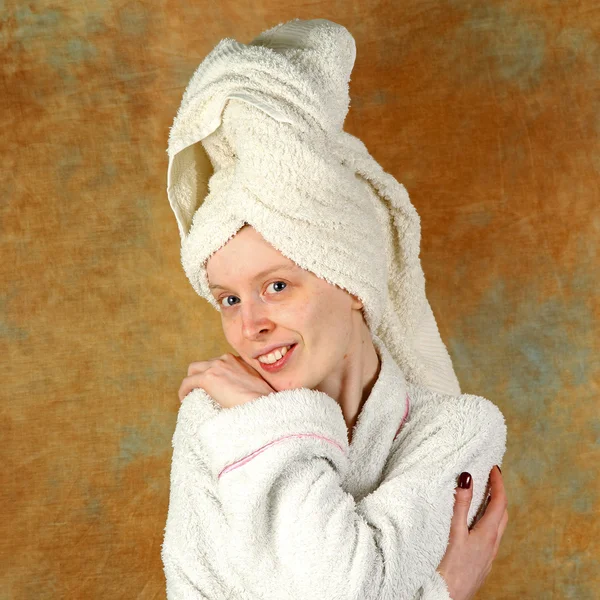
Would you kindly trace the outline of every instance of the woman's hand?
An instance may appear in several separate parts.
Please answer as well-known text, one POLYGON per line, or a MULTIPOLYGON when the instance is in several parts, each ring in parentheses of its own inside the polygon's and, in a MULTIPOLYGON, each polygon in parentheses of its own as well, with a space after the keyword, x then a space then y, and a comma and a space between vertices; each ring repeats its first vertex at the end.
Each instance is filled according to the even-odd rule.
POLYGON ((180 402, 195 388, 202 388, 220 405, 224 408, 228 408, 249 402, 261 396, 270 394, 275 391, 260 375, 257 371, 239 357, 230 353, 226 353, 217 358, 191 363, 188 369, 188 376, 184 378, 178 392, 180 402))
POLYGON ((499 545, 508 521, 507 502, 502 476, 496 465, 490 472, 491 498, 483 515, 469 530, 467 526, 467 517, 473 494, 473 485, 469 485, 469 489, 456 488, 455 505, 451 526, 449 544, 445 554, 437 570, 443 577, 453 600, 471 600, 481 586, 491 570, 492 562, 496 557, 499 545))

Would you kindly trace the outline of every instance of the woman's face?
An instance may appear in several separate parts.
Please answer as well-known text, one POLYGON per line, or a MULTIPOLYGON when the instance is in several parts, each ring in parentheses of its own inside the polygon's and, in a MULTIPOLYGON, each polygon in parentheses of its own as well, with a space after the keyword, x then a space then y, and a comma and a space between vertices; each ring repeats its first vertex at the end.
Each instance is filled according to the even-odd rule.
POLYGON ((212 294, 220 306, 223 331, 228 342, 246 363, 255 369, 276 391, 302 387, 314 389, 331 373, 340 371, 340 366, 352 351, 351 342, 357 339, 357 328, 364 326, 361 301, 346 291, 301 268, 273 247, 251 226, 245 225, 227 244, 211 256, 207 264, 207 271, 212 294), (257 358, 264 348, 274 344, 297 344, 285 366, 277 372, 270 373, 263 369, 257 358), (262 271, 273 268, 270 273, 259 275, 262 271))

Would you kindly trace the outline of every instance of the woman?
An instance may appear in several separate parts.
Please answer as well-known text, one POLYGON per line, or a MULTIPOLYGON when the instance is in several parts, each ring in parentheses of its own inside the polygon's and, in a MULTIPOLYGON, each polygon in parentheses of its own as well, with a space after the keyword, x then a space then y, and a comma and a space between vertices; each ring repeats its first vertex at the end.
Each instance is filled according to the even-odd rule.
POLYGON ((192 364, 179 392, 182 403, 174 436, 170 502, 162 554, 169 598, 423 598, 428 600, 470 598, 486 576, 506 524, 505 499, 499 473, 491 472, 492 500, 482 520, 468 533, 484 500, 485 477, 504 454, 506 431, 501 411, 484 398, 461 393, 426 298, 418 253, 420 238, 418 216, 402 187, 376 164, 357 139, 341 131, 347 82, 354 59, 351 35, 339 25, 321 19, 281 25, 261 35, 253 48, 226 39, 207 57, 190 82, 170 135, 168 193, 182 236, 182 264, 195 290, 220 311, 225 337, 238 353, 192 364), (472 488, 458 492, 453 515, 455 477, 467 469, 473 476, 472 488), (274 346, 287 346, 285 357, 269 355, 274 346))
MULTIPOLYGON (((350 294, 295 266, 261 238, 253 228, 246 226, 208 261, 209 278, 217 301, 222 305, 222 321, 225 338, 241 355, 228 354, 212 360, 192 363, 178 393, 181 401, 202 403, 208 400, 189 393, 193 390, 205 391, 224 408, 233 408, 274 393, 304 387, 321 391, 340 404, 350 443, 357 419, 380 374, 380 361, 361 313, 362 303, 350 294), (276 371, 266 371, 255 357, 274 340, 296 345, 284 365, 276 371), (269 275, 255 276, 262 267, 274 268, 269 275)), ((268 542, 269 536, 296 539, 300 532, 289 530, 284 519, 275 522, 261 512, 276 509, 290 516, 310 510, 320 515, 313 526, 326 528, 337 516, 341 524, 332 531, 331 553, 338 551, 335 540, 354 540, 348 544, 351 555, 380 557, 372 540, 360 540, 347 530, 355 528, 354 507, 346 503, 333 516, 324 509, 345 495, 341 490, 307 507, 307 498, 326 472, 315 466, 314 475, 306 479, 306 489, 300 488, 303 473, 286 485, 277 484, 275 476, 284 477, 286 469, 298 469, 304 456, 290 457, 287 462, 275 456, 272 462, 265 458, 254 475, 239 474, 240 480, 225 488, 210 483, 209 466, 195 472, 202 457, 202 443, 217 435, 253 434, 251 426, 240 431, 233 420, 225 421, 213 432, 195 430, 195 440, 188 446, 179 438, 181 457, 174 456, 174 485, 185 486, 183 475, 189 480, 189 503, 183 513, 190 531, 186 542, 178 540, 178 551, 189 556, 185 564, 200 566, 191 559, 199 545, 219 542, 219 532, 198 520, 198 529, 192 526, 196 513, 208 509, 215 519, 228 515, 232 520, 229 533, 239 542, 235 549, 251 571, 266 558, 261 552, 281 552, 281 561, 294 566, 271 574, 273 579, 261 588, 256 580, 243 580, 249 573, 243 570, 241 577, 251 598, 251 591, 275 593, 278 577, 290 576, 307 577, 319 567, 303 556, 327 545, 328 536, 307 540, 303 549, 296 543, 286 550, 268 542)), ((483 518, 469 535, 466 516, 473 489, 458 488, 449 546, 437 572, 425 583, 422 598, 470 599, 488 574, 506 524, 506 500, 499 472, 492 470, 492 501, 483 518), (443 575, 448 592, 437 575, 443 575)), ((217 572, 217 566, 200 576, 200 570, 185 577, 175 569, 174 555, 165 551, 169 598, 187 597, 189 581, 201 581, 207 586, 217 572)), ((383 597, 374 593, 382 585, 383 573, 368 571, 359 561, 348 568, 364 571, 360 598, 383 597)), ((343 487, 352 488, 357 499, 368 492, 355 479, 367 480, 371 474, 364 468, 354 478, 347 472, 343 487)), ((382 461, 370 455, 382 449, 365 443, 368 429, 359 441, 367 463, 382 461)), ((318 584, 311 588, 302 588, 305 593, 319 593, 321 598, 346 597, 318 584)), ((283 412, 302 397, 280 394, 277 402, 283 412)), ((220 458, 226 462, 232 445, 226 438, 217 441, 220 458)), ((280 417, 264 418, 254 425, 266 428, 280 423, 280 417)), ((384 397, 371 398, 372 410, 385 411, 384 397)), ((393 597, 402 597, 400 587, 394 582, 393 597)), ((411 457, 405 452, 398 460, 397 468, 411 457)), ((199 589, 210 598, 215 588, 199 589)), ((246 463, 256 457, 250 452, 241 462, 246 463)), ((284 437, 281 431, 271 436, 281 441, 284 437)), ((399 544, 398 550, 407 556, 410 552, 399 544)), ((360 457, 354 458, 355 468, 360 470, 360 457)), ((397 512, 411 508, 398 503, 397 512)), ((205 445, 215 452, 215 444, 207 441, 205 445)), ((197 424, 197 411, 188 421, 197 424)), ((427 405, 411 407, 426 412, 427 405)), ((171 511, 178 500, 173 493, 171 511)), ((370 564, 369 568, 382 568, 382 564, 370 564)), ((237 567, 230 565, 232 579, 237 567)), ((276 405, 264 405, 265 412, 276 405)), ((412 448, 407 439, 403 448, 412 448)), ((418 436, 418 428, 408 435, 418 436)), ((228 546, 233 541, 221 538, 228 546)), ((296 590, 288 588, 291 598, 296 590)), ((232 463, 233 469, 245 468, 232 463)), ((249 445, 261 446, 256 440, 249 445)))

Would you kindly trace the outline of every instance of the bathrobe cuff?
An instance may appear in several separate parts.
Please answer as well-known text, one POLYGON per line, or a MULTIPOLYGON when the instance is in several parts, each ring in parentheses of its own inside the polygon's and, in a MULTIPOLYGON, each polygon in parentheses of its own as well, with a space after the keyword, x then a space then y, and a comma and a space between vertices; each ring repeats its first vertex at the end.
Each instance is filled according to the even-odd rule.
POLYGON ((218 480, 227 473, 251 461, 261 461, 261 453, 276 444, 284 443, 285 450, 277 454, 269 453, 265 469, 272 470, 274 457, 280 456, 283 463, 290 460, 289 452, 297 452, 306 457, 323 456, 333 463, 342 479, 348 467, 348 432, 341 408, 335 400, 323 392, 306 388, 295 388, 272 393, 243 404, 229 408, 213 410, 212 415, 206 417, 206 402, 216 404, 202 388, 197 388, 184 398, 178 417, 182 422, 181 430, 199 446, 213 477, 218 480), (295 439, 302 439, 302 443, 289 445, 295 439), (307 446, 306 440, 313 442, 307 446))
POLYGON ((417 599, 418 600, 452 600, 446 582, 440 573, 436 570, 431 577, 423 586, 420 591, 421 592, 417 599))

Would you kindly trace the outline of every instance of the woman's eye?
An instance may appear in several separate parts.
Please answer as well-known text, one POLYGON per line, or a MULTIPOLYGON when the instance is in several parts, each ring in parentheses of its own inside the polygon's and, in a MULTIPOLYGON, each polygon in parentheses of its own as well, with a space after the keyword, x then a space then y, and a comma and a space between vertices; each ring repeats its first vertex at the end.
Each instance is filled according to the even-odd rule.
MULTIPOLYGON (((284 284, 282 285, 287 286, 287 284, 285 282, 281 281, 277 281, 270 284, 268 285, 284 284)), ((278 291, 283 291, 281 290, 275 290, 278 291)))
MULTIPOLYGON (((229 295, 231 296, 226 296, 221 299, 223 302, 223 300, 227 300, 229 298, 235 298, 237 297, 233 296, 229 295)), ((226 304, 225 303, 225 307, 228 307, 232 305, 226 304)), ((222 305, 223 307, 223 304, 222 305)))
MULTIPOLYGON (((283 286, 287 286, 286 282, 281 281, 277 281, 272 283, 267 287, 274 286, 278 286, 275 290, 276 293, 280 292, 278 291, 283 291, 285 288, 281 288, 277 285, 279 284, 283 284, 283 286)), ((237 296, 229 295, 222 298, 221 301, 227 301, 227 299, 232 298, 237 298, 237 296)), ((224 306, 226 307, 230 307, 233 305, 231 304, 225 303, 224 306)))

